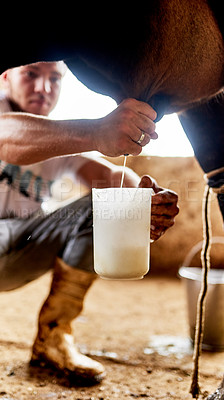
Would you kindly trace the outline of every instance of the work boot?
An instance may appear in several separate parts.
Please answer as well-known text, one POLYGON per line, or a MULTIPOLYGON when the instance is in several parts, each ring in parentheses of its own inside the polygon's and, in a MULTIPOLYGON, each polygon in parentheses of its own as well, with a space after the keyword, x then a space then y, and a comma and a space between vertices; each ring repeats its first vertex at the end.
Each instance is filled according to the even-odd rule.
POLYGON ((82 310, 84 297, 88 289, 96 277, 93 273, 88 272, 68 266, 61 259, 57 258, 55 265, 52 283, 49 295, 42 307, 39 316, 38 331, 36 339, 33 346, 31 364, 38 364, 41 362, 49 363, 58 369, 75 378, 80 377, 83 381, 96 383, 101 381, 105 375, 104 368, 100 363, 80 353, 75 345, 71 325, 72 320, 78 316, 82 310))

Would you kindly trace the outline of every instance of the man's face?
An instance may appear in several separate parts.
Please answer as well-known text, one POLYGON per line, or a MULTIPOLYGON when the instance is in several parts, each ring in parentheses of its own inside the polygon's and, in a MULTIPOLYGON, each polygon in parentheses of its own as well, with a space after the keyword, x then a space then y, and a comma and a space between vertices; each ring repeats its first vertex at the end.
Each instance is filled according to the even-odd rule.
POLYGON ((11 69, 7 71, 7 92, 9 100, 11 101, 14 109, 18 111, 26 112, 41 115, 48 116, 57 103, 61 87, 61 81, 65 71, 65 65, 61 62, 54 62, 48 63, 38 62, 40 63, 31 64, 11 69))

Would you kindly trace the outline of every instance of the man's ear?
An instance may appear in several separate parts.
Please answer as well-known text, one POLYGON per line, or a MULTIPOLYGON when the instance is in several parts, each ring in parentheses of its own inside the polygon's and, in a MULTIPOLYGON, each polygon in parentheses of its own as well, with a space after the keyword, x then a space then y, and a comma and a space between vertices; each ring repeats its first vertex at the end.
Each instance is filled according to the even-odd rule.
POLYGON ((8 89, 9 85, 9 81, 8 78, 9 74, 9 70, 7 70, 1 74, 0 77, 0 88, 5 89, 5 90, 8 89))

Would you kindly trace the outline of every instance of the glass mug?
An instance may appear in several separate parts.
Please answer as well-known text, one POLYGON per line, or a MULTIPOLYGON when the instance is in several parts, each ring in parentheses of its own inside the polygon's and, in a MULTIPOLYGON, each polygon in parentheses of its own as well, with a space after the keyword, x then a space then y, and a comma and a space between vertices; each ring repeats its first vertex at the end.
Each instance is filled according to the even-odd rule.
POLYGON ((102 189, 92 189, 93 213, 93 234, 94 256, 94 269, 103 279, 120 279, 127 280, 142 279, 149 270, 150 248, 151 203, 151 198, 153 190, 149 188, 106 188, 102 189))

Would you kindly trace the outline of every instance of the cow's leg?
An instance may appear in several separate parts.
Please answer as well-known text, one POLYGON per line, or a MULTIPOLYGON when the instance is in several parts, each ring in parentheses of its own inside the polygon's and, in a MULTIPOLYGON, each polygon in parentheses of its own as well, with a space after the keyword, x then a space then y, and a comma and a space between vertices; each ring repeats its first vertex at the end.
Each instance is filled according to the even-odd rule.
POLYGON ((200 165, 209 178, 208 183, 210 187, 214 188, 217 193, 219 193, 217 197, 221 213, 224 220, 224 153, 224 91, 220 95, 206 103, 197 106, 178 116, 195 152, 195 155, 200 165))
POLYGON ((217 390, 216 390, 214 394, 209 395, 207 398, 207 400, 224 400, 224 376, 221 384, 217 390))
MULTIPOLYGON (((221 213, 224 221, 224 140, 224 91, 220 95, 206 103, 189 110, 179 116, 182 125, 191 143, 198 161, 203 170, 207 174, 209 186, 216 190, 218 194, 217 197, 221 213)), ((221 384, 214 394, 210 395, 206 400, 224 400, 224 377, 221 384)))
POLYGON ((70 374, 70 376, 79 377, 92 381, 94 383, 100 381, 105 375, 103 366, 98 362, 80 353, 75 345, 72 333, 71 323, 80 313, 83 307, 84 296, 96 277, 93 273, 81 270, 67 265, 61 259, 57 258, 54 269, 52 284, 49 295, 44 304, 40 312, 37 337, 34 343, 31 364, 39 363, 44 361, 53 365, 58 369, 70 374))

